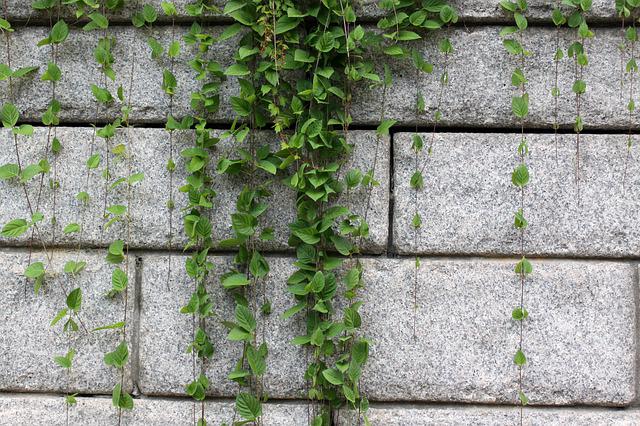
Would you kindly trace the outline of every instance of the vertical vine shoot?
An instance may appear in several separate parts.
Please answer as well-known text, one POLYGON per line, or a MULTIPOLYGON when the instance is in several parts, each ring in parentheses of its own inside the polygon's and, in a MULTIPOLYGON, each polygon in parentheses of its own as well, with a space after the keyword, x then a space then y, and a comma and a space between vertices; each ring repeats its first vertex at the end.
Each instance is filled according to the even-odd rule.
POLYGON ((580 151, 581 133, 584 128, 584 123, 582 115, 582 97, 587 90, 587 84, 584 78, 584 70, 589 64, 586 47, 586 40, 594 37, 594 33, 590 29, 586 21, 584 14, 590 10, 592 2, 591 0, 567 0, 562 3, 571 6, 570 12, 567 18, 568 27, 576 29, 576 37, 568 49, 568 57, 572 58, 574 62, 574 82, 572 86, 572 90, 575 95, 575 107, 576 115, 574 125, 574 130, 576 134, 576 149, 575 172, 575 178, 577 189, 577 195, 578 205, 580 202, 580 151))
POLYGON ((527 404, 529 400, 524 391, 524 367, 527 361, 524 349, 524 322, 529 316, 524 304, 526 278, 533 270, 531 263, 526 257, 524 240, 528 222, 525 216, 525 202, 526 188, 530 180, 529 170, 526 161, 529 151, 528 143, 524 133, 524 124, 529 112, 529 96, 526 89, 527 80, 524 71, 527 57, 532 53, 526 49, 523 43, 523 35, 528 26, 528 22, 525 16, 528 6, 526 0, 518 0, 517 2, 505 1, 500 2, 501 7, 514 17, 515 26, 508 26, 502 29, 503 44, 507 52, 517 58, 519 66, 514 69, 511 76, 511 85, 520 93, 512 97, 512 112, 520 123, 521 131, 517 152, 519 163, 514 169, 511 176, 511 182, 520 192, 520 207, 514 214, 514 226, 519 231, 520 237, 519 241, 521 258, 515 266, 515 272, 519 279, 519 304, 512 312, 512 319, 517 321, 519 329, 518 346, 513 360, 518 369, 518 382, 517 399, 520 405, 520 423, 523 423, 523 406, 527 404))
MULTIPOLYGON (((433 73, 433 65, 427 61, 418 49, 411 49, 400 46, 401 42, 409 42, 429 38, 430 34, 456 23, 459 19, 457 11, 447 2, 423 3, 418 6, 414 3, 389 0, 380 2, 379 7, 389 14, 378 22, 378 27, 385 31, 384 37, 392 41, 393 45, 385 47, 385 53, 392 57, 409 58, 415 68, 415 78, 417 82, 421 73, 433 73)), ((442 101, 449 83, 449 72, 448 68, 450 57, 454 50, 451 42, 446 34, 438 41, 438 51, 442 57, 442 70, 439 76, 440 87, 436 94, 427 94, 434 97, 433 125, 427 148, 428 157, 432 156, 437 127, 442 118, 442 101)), ((412 218, 411 225, 414 230, 414 247, 417 247, 418 234, 423 224, 419 206, 419 195, 425 186, 423 174, 427 165, 426 161, 420 167, 420 155, 425 147, 424 139, 418 134, 417 124, 412 140, 411 149, 414 153, 415 169, 408 184, 414 192, 414 214, 412 218)), ((413 336, 417 338, 416 326, 418 303, 418 288, 420 260, 416 255, 413 288, 414 305, 413 336)), ((427 111, 427 100, 419 85, 416 85, 416 116, 423 114, 427 111)))
POLYGON ((628 86, 628 100, 627 104, 628 122, 628 133, 626 139, 626 145, 627 149, 625 157, 625 162, 623 176, 623 190, 626 190, 626 184, 628 165, 631 158, 632 148, 634 144, 634 137, 632 133, 634 122, 634 115, 636 108, 634 96, 635 88, 635 78, 638 71, 638 67, 635 50, 638 37, 636 26, 638 11, 640 8, 640 1, 636 0, 616 0, 616 10, 622 22, 623 36, 620 46, 621 72, 620 80, 621 86, 621 97, 625 97, 624 90, 625 77, 626 77, 628 86), (630 18, 631 24, 625 27, 625 20, 630 18))

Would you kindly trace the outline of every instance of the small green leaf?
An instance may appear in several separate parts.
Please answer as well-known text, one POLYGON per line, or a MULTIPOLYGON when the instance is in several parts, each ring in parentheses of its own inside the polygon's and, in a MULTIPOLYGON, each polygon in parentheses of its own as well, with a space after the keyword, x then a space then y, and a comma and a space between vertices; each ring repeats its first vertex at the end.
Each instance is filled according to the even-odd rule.
POLYGON ((237 395, 236 400, 236 407, 239 415, 243 418, 248 421, 254 421, 262 415, 262 407, 260 401, 255 397, 248 393, 242 392, 237 395))
POLYGON ((3 226, 1 234, 4 237, 18 237, 22 235, 29 229, 29 225, 27 221, 23 219, 16 219, 12 220, 3 226))
POLYGON ((519 366, 521 366, 525 365, 527 361, 525 356, 521 349, 520 350, 519 348, 514 357, 514 363, 519 366))
POLYGON ((82 302, 82 292, 80 288, 76 288, 69 293, 67 297, 66 302, 68 308, 76 313, 80 310, 82 302))
POLYGON ((222 282, 223 287, 227 289, 231 289, 240 287, 245 286, 250 284, 250 281, 245 274, 239 273, 234 273, 223 277, 222 282))
POLYGON ((63 230, 64 235, 65 234, 69 234, 77 232, 81 231, 80 230, 80 225, 76 223, 70 223, 72 224, 68 224, 63 230))

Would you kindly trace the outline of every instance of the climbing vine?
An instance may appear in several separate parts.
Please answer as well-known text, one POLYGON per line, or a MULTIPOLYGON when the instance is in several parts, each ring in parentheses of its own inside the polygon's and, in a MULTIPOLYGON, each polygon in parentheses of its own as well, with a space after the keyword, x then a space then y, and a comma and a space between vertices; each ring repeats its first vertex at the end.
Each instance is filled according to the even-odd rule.
POLYGON ((628 119, 628 133, 626 139, 626 143, 627 151, 625 157, 625 162, 623 176, 623 190, 626 190, 626 183, 628 167, 634 142, 634 138, 632 133, 634 124, 633 117, 636 108, 634 99, 635 83, 635 77, 638 71, 638 67, 635 50, 638 37, 636 26, 637 12, 640 8, 640 1, 634 0, 616 0, 616 10, 622 22, 623 38, 620 44, 621 74, 620 78, 621 86, 621 97, 624 96, 623 91, 624 87, 625 73, 628 81, 628 101, 627 105, 628 119), (631 18, 631 25, 625 27, 625 18, 631 18), (628 55, 628 59, 624 66, 624 58, 628 55))
POLYGON ((574 125, 574 131, 576 135, 575 179, 577 188, 577 198, 579 204, 580 202, 580 153, 581 133, 584 128, 584 123, 582 115, 582 97, 587 90, 587 84, 584 78, 584 70, 588 65, 588 58, 586 48, 586 40, 595 36, 590 29, 586 21, 584 14, 591 9, 591 0, 567 0, 562 3, 571 7, 570 13, 566 19, 569 27, 577 29, 576 33, 576 37, 568 49, 568 56, 574 60, 574 82, 572 86, 572 90, 575 95, 575 105, 576 115, 574 125))
POLYGON ((560 63, 564 57, 564 53, 560 46, 560 37, 561 27, 566 23, 566 19, 560 7, 560 1, 557 1, 552 13, 552 21, 556 27, 555 34, 555 51, 553 61, 554 59, 554 84, 551 93, 554 100, 553 115, 554 123, 553 121, 555 151, 556 163, 558 163, 558 137, 559 123, 558 119, 559 111, 559 98, 561 94, 559 86, 559 69, 560 63))
MULTIPOLYGON (((434 32, 457 22, 458 15, 455 9, 447 2, 425 3, 419 4, 389 0, 380 2, 379 6, 389 14, 378 22, 378 27, 385 31, 384 36, 395 43, 385 48, 385 53, 393 57, 403 57, 411 60, 415 68, 415 80, 419 81, 420 73, 433 73, 433 65, 425 60, 420 51, 401 47, 397 42, 409 42, 428 37, 425 32, 434 32)), ((418 198, 421 191, 424 187, 424 173, 427 163, 420 167, 420 155, 424 148, 424 141, 417 128, 412 137, 411 149, 414 155, 415 169, 408 183, 414 194, 414 213, 411 220, 411 225, 414 231, 414 247, 417 247, 418 234, 424 222, 420 213, 418 198)), ((445 36, 438 43, 438 50, 443 59, 442 71, 439 77, 440 86, 435 98, 433 121, 433 126, 427 149, 427 156, 432 156, 437 127, 442 118, 441 106, 445 91, 449 83, 448 65, 450 56, 453 52, 453 46, 449 38, 445 36)), ((420 260, 416 255, 413 287, 414 303, 413 330, 414 340, 417 335, 416 327, 418 303, 418 284, 420 260)), ((416 116, 424 114, 427 109, 425 95, 421 90, 420 86, 416 84, 415 99, 416 116)))
POLYGON ((519 295, 519 303, 512 313, 512 319, 518 322, 519 336, 518 348, 513 359, 518 369, 518 390, 517 394, 520 405, 520 423, 523 423, 523 406, 527 404, 529 400, 524 391, 524 369, 527 359, 523 349, 524 341, 524 322, 529 316, 524 304, 526 278, 532 271, 532 265, 525 255, 524 239, 528 223, 525 217, 525 202, 526 188, 530 180, 529 170, 526 161, 529 151, 528 142, 524 133, 524 124, 529 112, 529 96, 526 89, 527 80, 524 71, 526 59, 532 53, 525 48, 523 41, 523 35, 528 26, 528 22, 525 16, 528 6, 526 0, 518 0, 517 2, 505 1, 500 2, 501 7, 513 16, 516 25, 503 28, 500 34, 503 38, 503 44, 508 53, 515 56, 519 61, 519 66, 515 68, 511 76, 511 83, 520 94, 512 97, 512 111, 514 115, 520 122, 521 132, 517 153, 519 158, 519 163, 512 172, 511 182, 520 192, 520 207, 514 217, 514 225, 520 235, 519 241, 521 258, 515 266, 515 272, 519 279, 520 288, 519 295))

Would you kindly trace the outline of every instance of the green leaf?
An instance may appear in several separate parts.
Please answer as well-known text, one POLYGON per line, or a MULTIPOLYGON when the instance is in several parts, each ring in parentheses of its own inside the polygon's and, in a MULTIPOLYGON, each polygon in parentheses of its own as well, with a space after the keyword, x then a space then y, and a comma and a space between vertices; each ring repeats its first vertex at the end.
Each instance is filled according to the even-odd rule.
POLYGON ((376 132, 378 136, 384 137, 385 136, 389 136, 389 130, 393 125, 397 123, 397 120, 386 119, 381 122, 381 123, 377 128, 376 132))
POLYGON ((125 290, 128 284, 128 278, 126 273, 120 268, 116 268, 112 273, 112 288, 111 292, 115 293, 119 293, 125 290))
POLYGON ((523 257, 516 265, 515 268, 515 273, 518 274, 522 274, 527 275, 532 273, 533 269, 532 265, 531 265, 530 261, 523 257))
POLYGON ((49 37, 50 42, 54 44, 58 44, 64 42, 67 38, 69 34, 69 30, 68 26, 64 20, 59 20, 52 28, 51 33, 49 37))
POLYGON ((344 377, 342 373, 338 370, 334 368, 330 368, 332 369, 327 369, 323 370, 322 374, 325 379, 330 383, 334 385, 340 385, 344 383, 344 377))
POLYGON ((129 353, 126 341, 122 341, 114 351, 106 353, 104 357, 104 361, 106 365, 118 368, 123 368, 128 360, 129 353))
POLYGON ((239 326, 241 326, 246 332, 251 333, 255 330, 256 326, 256 321, 254 318, 252 313, 246 306, 238 304, 235 309, 235 318, 239 326))
POLYGON ((95 154, 90 157, 89 158, 86 163, 88 169, 94 169, 98 167, 100 163, 101 159, 100 154, 95 154))
POLYGON ((19 176, 19 168, 17 164, 6 164, 2 166, 0 166, 0 179, 5 180, 15 178, 19 176))
POLYGON ((521 307, 516 307, 512 312, 512 317, 514 320, 521 321, 527 318, 528 314, 527 310, 521 307))
POLYGON ((422 173, 418 170, 416 170, 413 174, 410 180, 410 187, 413 189, 419 190, 424 188, 424 181, 422 173))
POLYGON ((29 229, 29 225, 27 221, 23 219, 16 219, 12 220, 3 226, 1 233, 2 237, 18 237, 22 235, 29 229))
POLYGON ((577 94, 584 94, 586 91, 587 86, 585 81, 583 80, 577 80, 573 83, 572 90, 573 92, 577 94))
POLYGON ((512 183, 516 186, 521 188, 527 185, 529 181, 529 172, 526 164, 519 164, 514 170, 512 174, 512 183))
POLYGON ((245 286, 250 284, 250 281, 245 274, 239 273, 233 273, 222 278, 222 283, 223 287, 227 289, 231 289, 240 287, 245 286))
POLYGON ((5 103, 0 111, 0 118, 4 127, 7 128, 13 128, 17 123, 19 119, 19 113, 17 109, 14 105, 10 103, 5 103))
POLYGON ((248 421, 253 421, 262 415, 262 409, 260 401, 255 397, 248 393, 242 392, 237 395, 236 400, 236 406, 238 414, 243 418, 248 421))
POLYGON ((113 101, 113 97, 109 91, 94 84, 92 84, 91 87, 92 92, 97 101, 103 103, 109 103, 113 101))
POLYGON ((54 357, 54 361, 61 367, 66 369, 70 369, 72 366, 72 361, 75 355, 75 350, 72 348, 70 348, 65 356, 58 356, 54 357))
POLYGON ((257 278, 262 278, 266 276, 269 272, 269 266, 267 262, 263 256, 256 250, 254 250, 249 266, 249 270, 252 275, 257 278))
POLYGON ((98 327, 93 329, 92 331, 97 331, 113 329, 118 329, 123 328, 126 324, 125 322, 121 321, 122 322, 118 322, 111 324, 107 325, 98 327))
POLYGON ((275 31, 275 35, 279 35, 289 31, 297 27, 302 20, 299 18, 295 18, 287 16, 282 16, 276 21, 275 31))
POLYGON ((525 355, 519 348, 514 357, 514 363, 519 366, 521 366, 525 365, 527 361, 525 355))
POLYGON ((86 266, 86 262, 82 261, 68 261, 67 263, 66 261, 64 268, 64 272, 70 274, 77 274, 81 272, 86 266))
POLYGON ((297 313, 305 309, 307 305, 306 302, 301 302, 296 305, 288 309, 283 313, 281 317, 283 320, 291 317, 297 313))
POLYGON ((128 393, 122 391, 120 383, 115 385, 112 394, 112 403, 114 407, 130 410, 133 409, 134 404, 133 399, 128 393))
POLYGON ((224 71, 225 75, 230 76, 245 76, 250 74, 251 73, 249 69, 246 65, 242 64, 233 64, 224 71))
POLYGON ((80 288, 76 288, 69 293, 66 299, 67 307, 76 313, 80 310, 82 302, 82 292, 80 288))
POLYGON ((529 102, 529 98, 527 93, 520 97, 512 97, 512 110, 515 116, 519 118, 525 118, 528 114, 529 102))
POLYGON ((45 272, 44 265, 42 262, 36 262, 31 264, 25 269, 24 274, 27 278, 34 279, 44 276, 45 272))
POLYGON ((63 232, 64 234, 68 234, 78 232, 80 231, 80 225, 76 223, 71 223, 64 227, 63 232))
POLYGON ((156 21, 158 16, 158 14, 154 7, 146 3, 143 7, 142 11, 142 15, 144 19, 147 23, 152 23, 156 21))

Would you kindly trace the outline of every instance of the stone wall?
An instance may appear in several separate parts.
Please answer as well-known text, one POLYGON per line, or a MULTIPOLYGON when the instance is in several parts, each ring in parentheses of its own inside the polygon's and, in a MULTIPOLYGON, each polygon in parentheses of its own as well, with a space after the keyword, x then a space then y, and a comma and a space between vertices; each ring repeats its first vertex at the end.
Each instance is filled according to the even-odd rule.
MULTIPOLYGON (((399 121, 389 137, 375 144, 381 94, 363 90, 354 95, 354 128, 348 135, 355 148, 347 165, 366 170, 376 161, 378 181, 368 211, 372 235, 363 244, 366 288, 362 310, 364 331, 374 342, 361 386, 371 401, 370 419, 374 425, 518 424, 520 409, 516 406, 517 368, 511 359, 518 345, 518 325, 509 317, 519 298, 519 284, 512 268, 519 251, 519 236, 512 223, 519 197, 510 182, 520 132, 510 112, 512 59, 502 49, 498 33, 506 18, 492 0, 456 1, 462 22, 448 31, 456 50, 450 66, 451 89, 442 103, 443 120, 434 138, 434 151, 425 168, 425 188, 417 200, 425 224, 416 236, 411 224, 415 200, 408 181, 414 169, 411 139, 414 129, 430 139, 440 63, 424 41, 415 44, 434 61, 435 73, 416 79, 408 64, 392 63, 395 80, 389 94, 388 116, 399 121), (417 84, 427 96, 427 113, 417 116, 413 108, 417 84), (416 287, 413 281, 416 255, 421 261, 416 287)), ((524 208, 530 213, 525 248, 534 258, 534 272, 527 282, 525 298, 530 314, 525 327, 526 366, 524 388, 532 404, 524 409, 525 424, 640 424, 637 376, 637 296, 640 250, 640 152, 634 146, 623 189, 628 119, 625 96, 620 96, 618 45, 621 36, 612 1, 594 0, 590 21, 598 23, 585 76, 589 86, 582 105, 586 129, 581 145, 581 196, 576 197, 571 60, 564 60, 560 68, 560 136, 553 135, 553 55, 556 31, 547 21, 550 1, 530 0, 533 26, 525 33, 532 55, 525 68, 531 100, 528 122, 531 179, 524 208)), ((90 153, 94 123, 107 123, 119 111, 97 108, 89 87, 100 78, 92 56, 96 35, 74 30, 59 50, 58 62, 65 75, 56 89, 62 108, 57 136, 65 145, 55 169, 61 186, 56 199, 45 189, 38 205, 47 218, 55 214, 58 222, 41 226, 42 237, 59 271, 67 260, 85 258, 89 269, 74 284, 84 289, 83 317, 87 330, 118 321, 127 309, 131 361, 126 368, 125 387, 136 396, 136 408, 122 416, 124 425, 170 425, 191 423, 194 404, 183 388, 192 377, 191 356, 184 352, 194 327, 189 317, 178 312, 188 300, 191 286, 185 272, 180 210, 186 201, 178 188, 185 177, 179 158, 172 186, 165 166, 169 153, 168 133, 162 129, 170 104, 161 89, 162 65, 148 57, 147 31, 129 26, 130 8, 114 17, 116 85, 128 82, 133 68, 132 132, 117 134, 115 144, 129 137, 134 168, 145 173, 145 179, 134 191, 132 214, 129 302, 103 297, 110 287, 111 270, 104 260, 105 248, 122 229, 103 230, 102 198, 83 214, 84 233, 63 235, 64 225, 80 220, 76 192, 103 184, 99 175, 86 177, 85 162, 90 153), (171 193, 177 201, 173 212, 166 207, 171 193)), ((106 332, 73 335, 77 355, 70 375, 57 366, 52 357, 67 352, 68 337, 47 326, 64 302, 65 274, 48 279, 43 295, 36 296, 22 274, 29 261, 45 256, 40 247, 30 250, 29 237, 0 240, 0 424, 103 425, 119 422, 109 398, 118 371, 104 366, 102 355, 117 344, 118 335, 106 332), (67 409, 62 394, 78 392, 78 404, 67 409)), ((260 333, 270 348, 265 386, 271 400, 265 407, 264 425, 301 425, 307 422, 309 408, 304 399, 305 353, 289 341, 305 327, 301 321, 279 317, 292 304, 285 280, 293 268, 287 225, 295 215, 295 194, 277 183, 266 221, 275 228, 275 239, 262 247, 270 256, 271 272, 265 284, 274 313, 259 318, 260 333)), ((231 420, 236 386, 225 378, 242 348, 226 340, 224 327, 211 320, 209 326, 217 351, 207 368, 211 383, 205 412, 212 425, 231 420)), ((13 66, 46 65, 50 50, 35 45, 48 32, 47 17, 31 11, 28 0, 7 0, 7 9, 16 29, 11 41, 13 66)), ((36 77, 17 83, 17 104, 24 122, 37 123, 49 100, 50 85, 36 77)), ((219 239, 230 235, 230 214, 242 182, 221 176, 215 183, 218 196, 211 222, 219 239)), ((0 180, 0 224, 28 214, 21 187, 0 180)), ((196 85, 184 54, 174 69, 179 85, 172 112, 179 117, 190 112, 188 95, 196 85)), ((231 260, 231 253, 220 248, 213 256, 220 268, 210 277, 219 315, 230 318, 234 302, 217 286, 219 274, 231 260)), ((37 127, 33 137, 18 139, 24 162, 42 156, 48 138, 47 127, 37 127)), ((209 118, 221 130, 234 118, 227 96, 238 88, 231 79, 224 87, 221 112, 209 118)), ((15 162, 11 133, 0 130, 0 164, 15 162)), ((374 0, 362 0, 358 8, 364 22, 374 26, 378 12, 374 0)), ((345 195, 344 203, 363 214, 363 192, 345 195)), ((151 32, 162 41, 170 40, 170 22, 161 20, 151 32)), ((215 34, 223 30, 229 20, 214 15, 206 20, 215 34)), ((230 61, 234 46, 232 40, 213 53, 222 61, 230 61)), ((179 0, 178 32, 187 30, 190 20, 179 0)), ((190 131, 175 135, 175 153, 190 141, 190 131)), ((0 81, 0 103, 8 102, 8 81, 0 81)), ((561 29, 561 44, 566 47, 573 34, 561 29)), ((357 423, 350 413, 343 413, 341 423, 357 423)), ((125 195, 115 190, 107 202, 116 202, 125 195)), ((27 189, 33 199, 39 191, 35 181, 27 189)), ((257 137, 277 143, 266 131, 257 137)), ((8 60, 2 48, 0 64, 8 60)), ((634 113, 634 133, 640 121, 634 113)), ((107 148, 96 142, 98 153, 107 148)))

